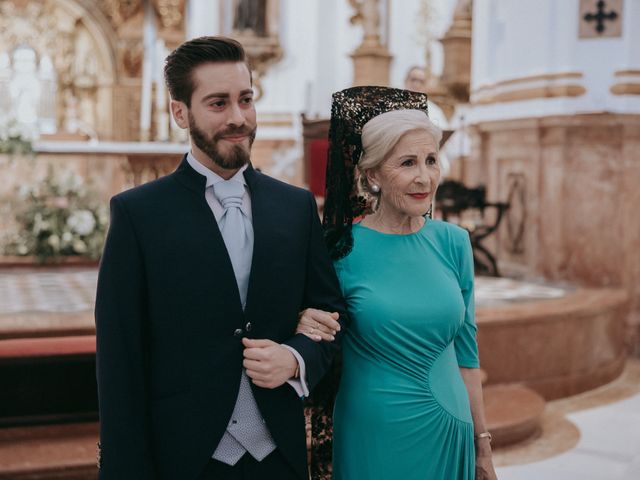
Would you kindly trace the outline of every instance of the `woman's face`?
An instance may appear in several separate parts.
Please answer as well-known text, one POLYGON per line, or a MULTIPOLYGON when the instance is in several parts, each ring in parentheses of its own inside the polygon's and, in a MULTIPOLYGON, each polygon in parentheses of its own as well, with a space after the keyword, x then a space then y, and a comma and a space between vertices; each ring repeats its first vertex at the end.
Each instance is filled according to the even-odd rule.
POLYGON ((440 167, 438 159, 437 145, 432 136, 423 131, 411 131, 402 136, 386 160, 376 169, 366 172, 370 184, 377 184, 380 188, 380 198, 378 207, 381 212, 386 212, 397 215, 414 217, 426 214, 430 207, 438 185, 440 176, 440 167))

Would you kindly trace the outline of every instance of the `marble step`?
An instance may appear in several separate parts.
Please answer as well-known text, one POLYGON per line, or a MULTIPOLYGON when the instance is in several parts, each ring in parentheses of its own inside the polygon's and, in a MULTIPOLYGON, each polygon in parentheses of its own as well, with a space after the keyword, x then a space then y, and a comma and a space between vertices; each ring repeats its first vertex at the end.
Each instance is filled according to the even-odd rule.
MULTIPOLYGON (((96 444, 98 437, 98 426, 96 422, 53 425, 4 428, 0 429, 0 480, 93 480, 97 479, 96 458, 96 444)), ((536 433, 545 404, 544 399, 533 391, 520 385, 490 385, 484 387, 484 397, 487 425, 493 436, 492 446, 497 448, 519 442, 536 433)))
POLYGON ((545 407, 545 399, 534 391, 519 384, 499 385, 487 385, 483 386, 485 412, 487 427, 493 436, 492 447, 497 448, 517 443, 530 437, 539 431, 543 412, 545 407))
POLYGON ((98 439, 98 423, 83 423, 5 428, 0 429, 0 480, 97 480, 96 453, 96 443, 98 439))

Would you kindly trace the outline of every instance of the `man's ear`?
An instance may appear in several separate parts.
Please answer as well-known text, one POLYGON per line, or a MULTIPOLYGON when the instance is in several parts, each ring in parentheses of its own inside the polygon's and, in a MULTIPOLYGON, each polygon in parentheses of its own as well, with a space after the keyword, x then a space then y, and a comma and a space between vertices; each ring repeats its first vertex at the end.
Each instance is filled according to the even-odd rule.
POLYGON ((175 121, 180 128, 185 129, 189 127, 188 114, 188 108, 184 102, 174 100, 170 100, 170 108, 175 121))

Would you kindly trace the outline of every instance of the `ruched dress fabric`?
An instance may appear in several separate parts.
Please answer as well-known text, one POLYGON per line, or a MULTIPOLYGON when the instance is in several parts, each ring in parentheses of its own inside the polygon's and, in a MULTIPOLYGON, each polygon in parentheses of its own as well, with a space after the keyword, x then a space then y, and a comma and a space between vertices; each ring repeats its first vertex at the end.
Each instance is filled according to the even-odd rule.
POLYGON ((354 248, 348 255, 334 263, 352 321, 345 334, 343 346, 343 370, 334 411, 333 452, 333 480, 473 480, 475 476, 474 433, 468 394, 458 367, 479 368, 473 293, 473 257, 468 233, 457 226, 440 221, 427 219, 423 227, 415 233, 405 235, 385 234, 357 224, 353 226, 354 248))

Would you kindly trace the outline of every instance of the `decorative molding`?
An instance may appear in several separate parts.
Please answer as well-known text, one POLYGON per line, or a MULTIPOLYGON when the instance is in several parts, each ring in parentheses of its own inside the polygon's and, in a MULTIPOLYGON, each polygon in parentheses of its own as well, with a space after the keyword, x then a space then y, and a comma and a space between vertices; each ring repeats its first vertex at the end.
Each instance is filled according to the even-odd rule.
POLYGON ((615 95, 640 95, 640 83, 618 83, 610 86, 610 92, 615 95))
POLYGON ((527 217, 526 187, 526 178, 524 172, 511 172, 507 174, 506 185, 508 191, 507 202, 510 206, 506 213, 507 249, 511 254, 518 255, 522 255, 525 253, 524 240, 524 236, 527 217))
POLYGON ((473 90, 472 94, 477 94, 483 91, 509 85, 541 81, 552 81, 564 79, 579 79, 583 78, 583 74, 580 72, 562 72, 560 73, 535 75, 513 78, 489 84, 482 85, 473 90))
POLYGON ((562 97, 573 97, 582 95, 587 92, 585 87, 574 82, 583 78, 583 74, 579 72, 563 72, 561 73, 535 75, 510 79, 478 87, 472 94, 472 104, 480 105, 543 98, 562 97))
POLYGON ((623 70, 615 71, 613 75, 617 77, 622 76, 640 76, 640 70, 628 69, 630 70, 623 70))
POLYGON ((640 95, 640 70, 632 69, 625 70, 621 70, 614 72, 614 76, 617 77, 617 82, 610 87, 610 92, 615 95, 640 95))
POLYGON ((578 85, 559 85, 555 86, 551 86, 514 90, 500 93, 490 96, 482 97, 472 100, 472 104, 482 105, 505 102, 520 101, 543 98, 564 97, 574 97, 582 95, 586 93, 585 87, 578 85))

